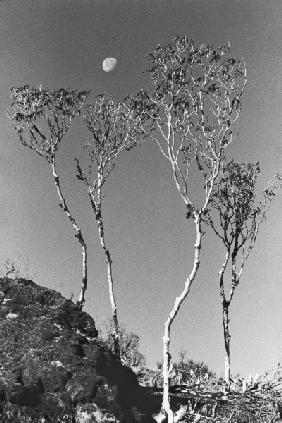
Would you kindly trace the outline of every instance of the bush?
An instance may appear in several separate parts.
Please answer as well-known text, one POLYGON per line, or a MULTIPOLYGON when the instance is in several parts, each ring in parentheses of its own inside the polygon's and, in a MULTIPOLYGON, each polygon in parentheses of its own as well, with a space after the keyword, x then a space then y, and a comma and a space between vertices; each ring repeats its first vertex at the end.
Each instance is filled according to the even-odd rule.
MULTIPOLYGON (((121 360, 123 364, 131 368, 144 367, 146 362, 145 356, 139 351, 139 343, 140 339, 138 335, 133 332, 128 332, 123 326, 119 326, 119 338, 120 348, 121 360)), ((106 325, 106 335, 104 341, 109 348, 114 354, 114 342, 111 327, 112 329, 111 322, 106 325)))

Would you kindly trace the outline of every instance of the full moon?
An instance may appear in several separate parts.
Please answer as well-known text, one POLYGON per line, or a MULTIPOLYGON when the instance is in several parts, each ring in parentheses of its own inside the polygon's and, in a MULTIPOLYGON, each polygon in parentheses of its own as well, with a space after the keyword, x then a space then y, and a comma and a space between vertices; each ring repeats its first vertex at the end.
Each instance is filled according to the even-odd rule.
POLYGON ((106 72, 110 72, 114 70, 117 64, 117 60, 114 58, 107 58, 103 60, 103 70, 106 72))

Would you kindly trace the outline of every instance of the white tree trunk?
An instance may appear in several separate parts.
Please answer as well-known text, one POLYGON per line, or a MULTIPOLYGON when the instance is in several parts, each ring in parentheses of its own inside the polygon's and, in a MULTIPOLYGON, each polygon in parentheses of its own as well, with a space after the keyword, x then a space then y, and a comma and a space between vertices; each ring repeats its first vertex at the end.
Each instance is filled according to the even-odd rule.
POLYGON ((167 413, 168 419, 168 423, 173 423, 173 413, 170 406, 169 388, 170 382, 170 377, 169 372, 170 374, 171 357, 169 352, 170 336, 170 325, 168 320, 165 324, 165 333, 163 339, 163 396, 162 409, 167 413))
POLYGON ((70 221, 72 225, 75 232, 75 236, 78 240, 81 245, 82 253, 82 273, 81 288, 79 296, 78 303, 81 309, 82 309, 85 302, 85 293, 87 289, 87 279, 88 281, 87 272, 87 246, 82 235, 81 230, 77 224, 75 218, 71 214, 69 209, 67 205, 61 189, 59 177, 56 171, 55 162, 54 156, 51 162, 52 171, 56 188, 61 202, 60 205, 66 214, 70 221))
POLYGON ((172 365, 171 358, 169 350, 170 338, 170 329, 173 322, 180 308, 182 303, 185 299, 190 291, 191 286, 194 280, 198 270, 200 262, 201 238, 202 238, 201 225, 201 217, 198 213, 194 213, 194 219, 196 230, 196 238, 194 246, 194 261, 192 270, 187 279, 185 283, 184 288, 179 297, 176 298, 174 306, 165 324, 165 330, 163 340, 163 397, 162 408, 166 413, 168 417, 168 423, 174 423, 174 414, 170 406, 169 390, 170 374, 170 366, 172 365))
POLYGON ((224 303, 223 306, 223 323, 224 335, 225 355, 225 380, 228 390, 230 387, 230 375, 231 377, 230 370, 230 341, 231 337, 229 331, 229 304, 227 307, 224 303))
POLYGON ((109 250, 107 248, 105 242, 103 222, 102 218, 101 211, 96 212, 96 217, 98 224, 98 230, 99 234, 100 242, 105 254, 107 267, 107 276, 110 300, 112 312, 112 316, 113 324, 112 328, 113 330, 112 334, 114 343, 114 352, 117 357, 120 358, 119 332, 119 328, 116 302, 114 292, 114 285, 112 269, 112 262, 109 250))

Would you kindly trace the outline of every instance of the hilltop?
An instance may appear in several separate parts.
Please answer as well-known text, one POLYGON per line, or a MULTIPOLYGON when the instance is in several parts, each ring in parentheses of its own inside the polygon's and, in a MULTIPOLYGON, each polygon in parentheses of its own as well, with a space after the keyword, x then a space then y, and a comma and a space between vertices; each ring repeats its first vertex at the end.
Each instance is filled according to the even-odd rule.
POLYGON ((150 415, 159 408, 139 385, 136 377, 132 370, 124 365, 113 356, 103 341, 97 338, 98 333, 93 318, 86 313, 79 310, 78 306, 55 291, 39 286, 30 280, 1 278, 0 283, 0 399, 0 422, 6 423, 43 422, 84 422, 149 423, 153 421, 150 415))

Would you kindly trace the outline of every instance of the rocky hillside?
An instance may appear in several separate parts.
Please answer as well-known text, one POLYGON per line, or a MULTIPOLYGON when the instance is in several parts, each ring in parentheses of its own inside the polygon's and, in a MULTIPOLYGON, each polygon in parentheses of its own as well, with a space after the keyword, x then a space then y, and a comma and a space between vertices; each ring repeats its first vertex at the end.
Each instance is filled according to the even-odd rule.
POLYGON ((97 338, 97 332, 94 321, 87 313, 81 312, 73 302, 64 298, 60 293, 40 286, 29 280, 2 278, 0 284, 0 422, 22 423, 29 422, 65 422, 80 423, 85 422, 148 423, 153 421, 150 416, 160 408, 138 384, 136 377, 130 369, 122 365, 120 361, 114 358, 102 341, 97 338))

